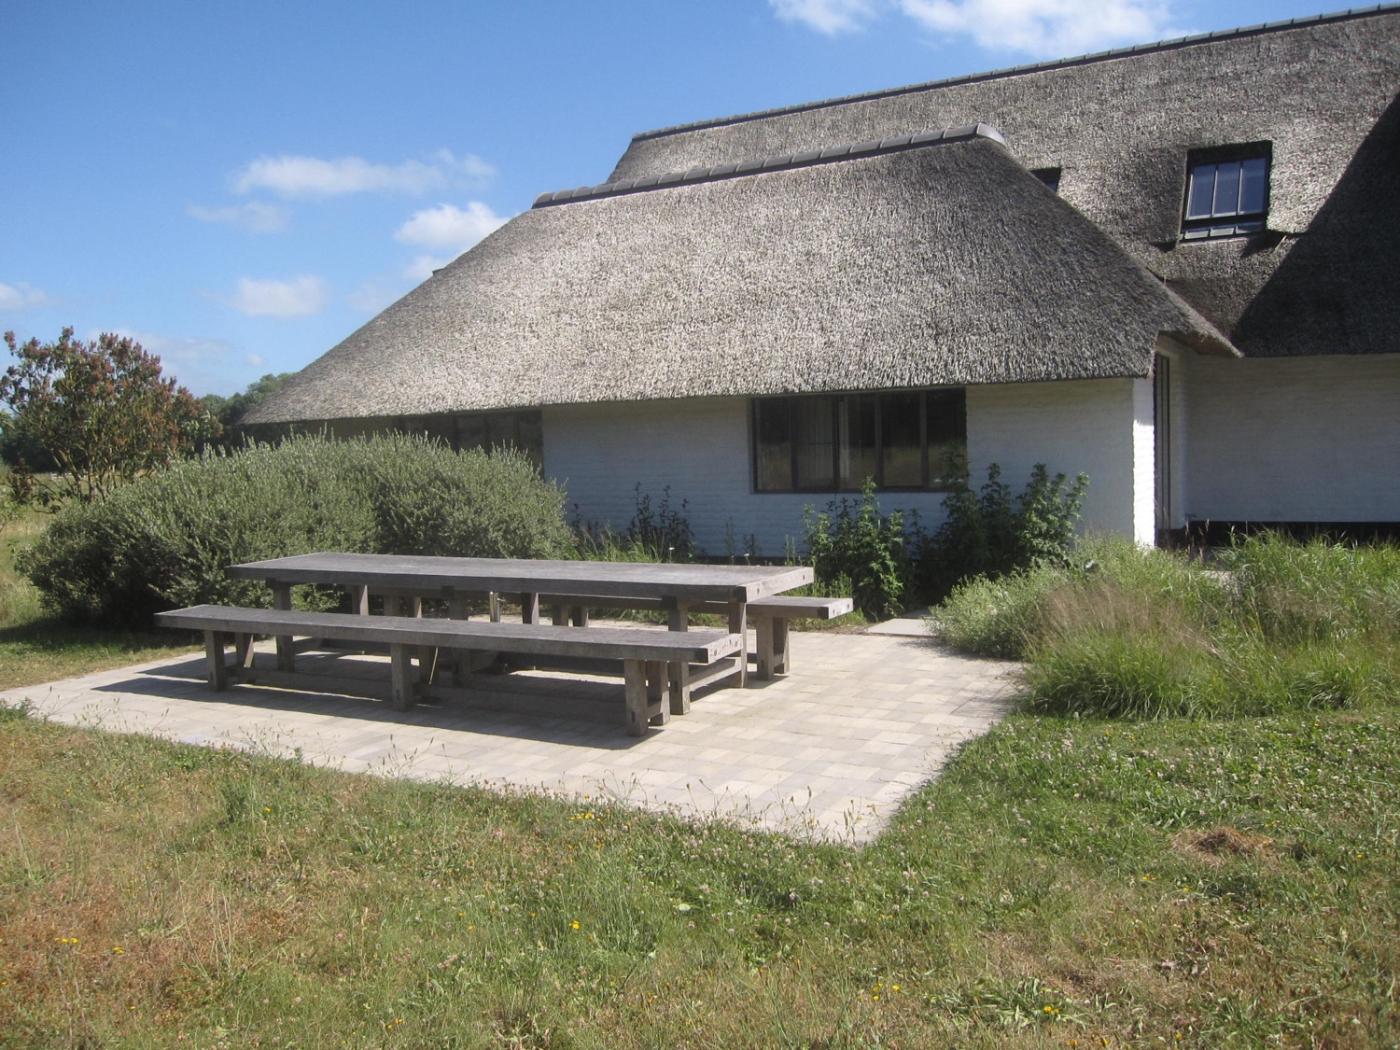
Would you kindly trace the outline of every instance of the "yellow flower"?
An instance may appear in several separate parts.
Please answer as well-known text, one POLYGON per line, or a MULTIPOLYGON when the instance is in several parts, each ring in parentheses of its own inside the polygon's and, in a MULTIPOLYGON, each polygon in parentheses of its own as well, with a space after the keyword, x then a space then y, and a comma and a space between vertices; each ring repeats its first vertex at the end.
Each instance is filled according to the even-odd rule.
POLYGON ((581 923, 576 919, 571 921, 569 924, 570 929, 576 931, 581 928, 581 923))
POLYGON ((111 949, 112 954, 117 955, 122 955, 126 953, 123 947, 119 945, 114 945, 111 949))

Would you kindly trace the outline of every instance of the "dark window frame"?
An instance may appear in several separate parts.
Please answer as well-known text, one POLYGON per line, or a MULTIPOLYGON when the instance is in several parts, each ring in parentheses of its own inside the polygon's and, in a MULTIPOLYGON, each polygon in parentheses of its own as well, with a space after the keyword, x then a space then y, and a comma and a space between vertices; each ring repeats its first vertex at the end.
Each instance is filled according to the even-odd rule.
POLYGON ((1184 242, 1211 241, 1255 235, 1267 230, 1272 196, 1272 143, 1268 141, 1253 142, 1191 149, 1187 155, 1180 218, 1180 240, 1184 242), (1264 179, 1262 207, 1256 211, 1220 215, 1212 214, 1198 218, 1188 217, 1194 176, 1198 169, 1206 166, 1260 160, 1264 161, 1264 179))
POLYGON ((1062 166, 1052 166, 1030 169, 1030 174, 1058 196, 1063 172, 1062 166))
POLYGON ((751 398, 748 416, 751 492, 760 495, 784 495, 822 493, 859 493, 864 482, 864 476, 852 484, 843 484, 841 466, 843 445, 840 423, 842 400, 875 395, 874 446, 875 477, 877 489, 884 492, 920 492, 943 493, 955 490, 963 479, 951 477, 930 478, 929 421, 930 395, 953 392, 961 395, 959 409, 962 425, 963 450, 966 451, 966 387, 950 386, 898 391, 874 391, 800 395, 783 395, 751 398), (798 467, 799 444, 792 432, 792 411, 788 411, 789 476, 793 485, 783 488, 765 488, 760 485, 759 469, 761 424, 760 412, 763 402, 808 400, 829 399, 831 408, 832 446, 831 484, 803 485, 798 467), (883 475, 885 466, 883 413, 887 395, 919 394, 919 435, 922 484, 916 485, 885 485, 883 475))

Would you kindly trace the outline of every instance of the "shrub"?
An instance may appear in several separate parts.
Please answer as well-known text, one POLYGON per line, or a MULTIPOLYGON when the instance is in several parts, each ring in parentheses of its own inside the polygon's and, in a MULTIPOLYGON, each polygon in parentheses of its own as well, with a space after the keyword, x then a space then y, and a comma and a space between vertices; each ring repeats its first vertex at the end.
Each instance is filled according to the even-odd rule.
POLYGON ((1040 620, 1042 603, 1048 591, 1066 585, 1066 574, 1047 565, 996 577, 979 577, 957 585, 932 617, 931 628, 940 639, 957 649, 974 655, 1014 659, 1022 658, 1040 620))
POLYGON ((688 517, 688 503, 682 499, 679 509, 671 507, 671 491, 669 485, 665 487, 659 502, 654 508, 650 494, 643 493, 640 482, 635 487, 636 510, 623 538, 631 546, 652 552, 656 561, 690 561, 698 551, 688 517))
POLYGON ((903 516, 898 510, 882 517, 873 480, 866 480, 859 503, 854 504, 848 499, 832 502, 825 513, 814 513, 810 507, 803 509, 805 541, 818 586, 825 588, 845 581, 858 609, 870 619, 883 619, 901 612, 909 566, 903 516))
POLYGON ((986 483, 976 493, 965 483, 945 499, 945 520, 933 533, 919 536, 915 557, 917 569, 916 586, 927 599, 938 600, 948 595, 959 582, 981 575, 1001 575, 1041 563, 1065 564, 1072 548, 1089 478, 1081 473, 1071 483, 1064 474, 1050 475, 1042 463, 1034 467, 1025 489, 1017 497, 1002 479, 999 464, 990 464, 986 483))
MULTIPOLYGON (((21 568, 42 592, 47 607, 69 618, 141 624, 160 609, 205 602, 265 606, 270 590, 256 581, 233 580, 224 574, 228 564, 320 550, 514 557, 562 555, 570 547, 559 488, 543 482, 528 461, 513 454, 457 453, 420 436, 385 435, 342 442, 307 436, 291 438, 277 446, 251 444, 233 453, 211 452, 135 482, 93 502, 68 506, 22 559, 21 568)), ((300 595, 304 603, 325 605, 339 596, 311 593, 300 595)))

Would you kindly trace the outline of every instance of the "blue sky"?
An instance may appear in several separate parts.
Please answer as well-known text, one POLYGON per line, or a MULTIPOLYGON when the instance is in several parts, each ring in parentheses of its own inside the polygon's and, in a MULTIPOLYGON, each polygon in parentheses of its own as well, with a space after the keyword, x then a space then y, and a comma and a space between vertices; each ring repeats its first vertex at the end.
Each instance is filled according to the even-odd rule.
POLYGON ((891 86, 1195 32, 1320 13, 1317 3, 1168 0, 712 0, 706 3, 552 2, 346 4, 242 1, 237 4, 0 0, 4 64, 0 94, 5 162, 0 168, 0 328, 51 339, 67 324, 86 337, 110 330, 135 335, 196 393, 234 393, 265 372, 300 369, 545 190, 603 181, 634 132, 675 123, 891 86))

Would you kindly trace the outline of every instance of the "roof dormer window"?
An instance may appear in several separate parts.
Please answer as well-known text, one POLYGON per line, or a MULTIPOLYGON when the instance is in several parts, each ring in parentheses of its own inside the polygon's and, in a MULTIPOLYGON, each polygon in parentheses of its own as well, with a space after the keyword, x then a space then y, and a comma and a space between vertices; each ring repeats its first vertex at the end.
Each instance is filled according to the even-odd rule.
POLYGON ((1187 240, 1227 237, 1259 232, 1265 228, 1268 208, 1270 157, 1268 142, 1248 145, 1194 151, 1189 155, 1186 194, 1181 236, 1187 240))

